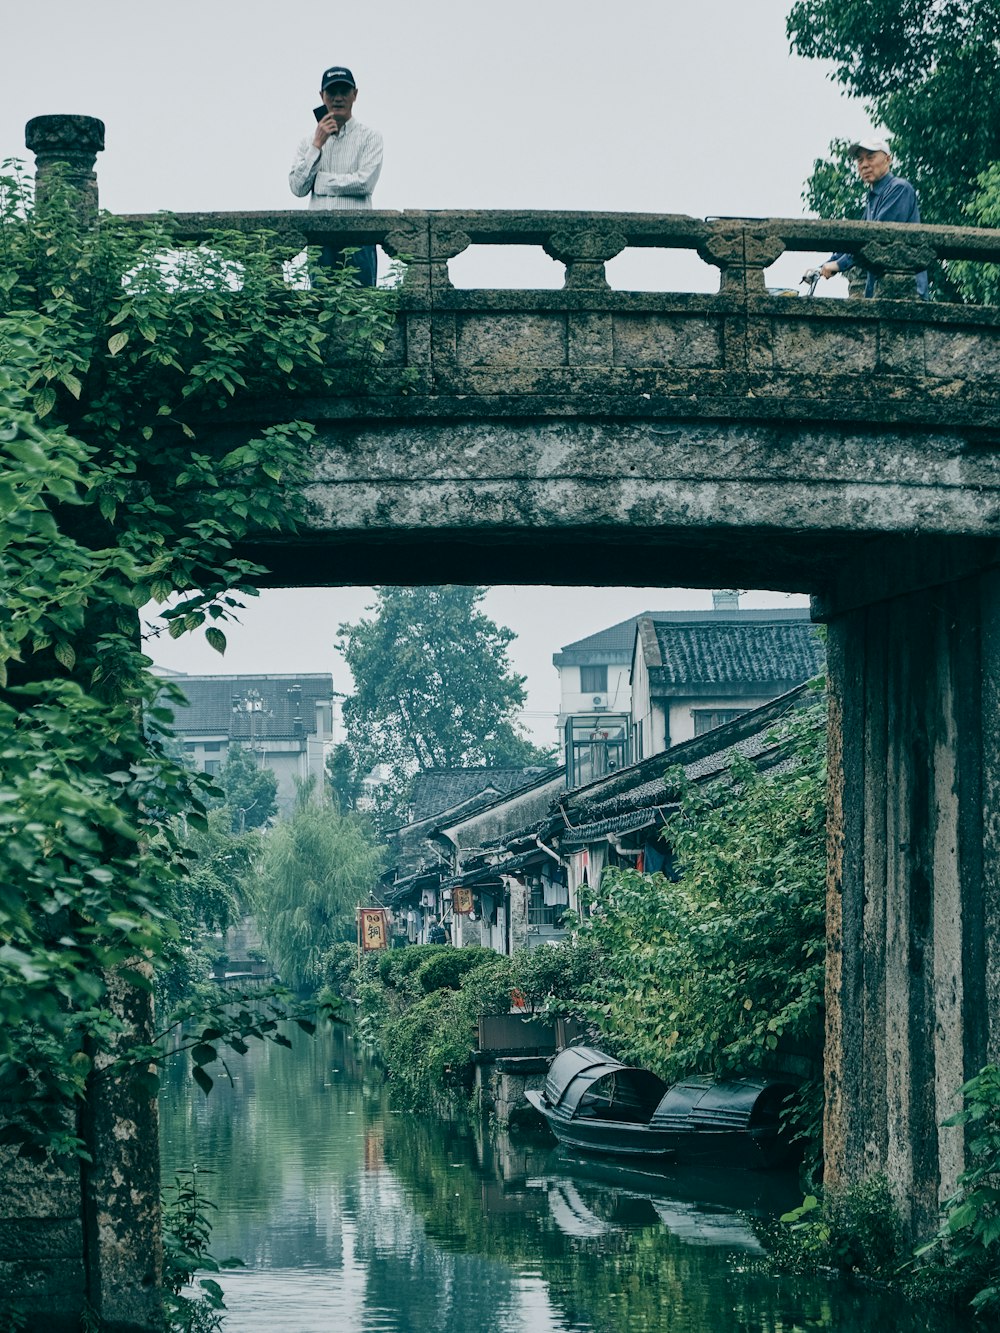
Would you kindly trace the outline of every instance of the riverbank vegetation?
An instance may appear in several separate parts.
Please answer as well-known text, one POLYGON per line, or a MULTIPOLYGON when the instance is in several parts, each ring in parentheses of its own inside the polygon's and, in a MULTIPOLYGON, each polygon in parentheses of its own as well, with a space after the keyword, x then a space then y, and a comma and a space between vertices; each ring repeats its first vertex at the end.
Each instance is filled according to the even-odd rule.
POLYGON ((569 941, 507 957, 485 950, 414 946, 364 958, 357 967, 350 951, 332 950, 324 961, 326 983, 353 997, 360 1033, 377 1048, 402 1103, 415 1108, 471 1090, 480 1016, 509 1013, 515 996, 519 1012, 576 1018, 593 1041, 624 1059, 652 1069, 670 1082, 695 1071, 716 1074, 795 1069, 801 1091, 792 1115, 797 1131, 817 1153, 821 1088, 825 849, 825 706, 820 699, 784 729, 780 763, 764 772, 738 757, 724 780, 704 789, 675 772, 665 776, 664 798, 679 806, 663 832, 683 870, 678 880, 621 869, 605 871, 600 887, 584 900, 569 941))

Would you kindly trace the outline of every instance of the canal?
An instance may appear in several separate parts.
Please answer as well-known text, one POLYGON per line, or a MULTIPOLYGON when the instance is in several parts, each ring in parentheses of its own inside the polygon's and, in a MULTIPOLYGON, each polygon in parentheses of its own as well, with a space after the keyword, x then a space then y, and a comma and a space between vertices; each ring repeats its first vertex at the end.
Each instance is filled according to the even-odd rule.
POLYGON ((179 1066, 167 1073, 161 1098, 161 1137, 164 1180, 196 1163, 207 1194, 215 1201, 213 1251, 217 1257, 237 1256, 246 1266, 221 1275, 228 1312, 224 1327, 234 1333, 744 1333, 789 1333, 819 1328, 858 1333, 883 1324, 899 1333, 951 1333, 942 1316, 901 1312, 898 1301, 837 1282, 769 1275, 754 1233, 754 1217, 778 1213, 800 1199, 794 1180, 758 1173, 652 1175, 583 1165, 560 1155, 543 1135, 490 1138, 468 1124, 423 1120, 391 1111, 383 1084, 340 1029, 295 1041, 293 1050, 254 1044, 249 1055, 232 1061, 233 1086, 221 1080, 207 1099, 179 1066))

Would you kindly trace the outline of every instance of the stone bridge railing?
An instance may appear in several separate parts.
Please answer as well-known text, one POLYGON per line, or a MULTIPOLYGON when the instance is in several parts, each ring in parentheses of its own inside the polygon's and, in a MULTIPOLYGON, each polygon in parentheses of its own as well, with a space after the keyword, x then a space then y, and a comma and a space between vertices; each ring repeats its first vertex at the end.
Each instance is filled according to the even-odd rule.
MULTIPOLYGON (((1000 263, 1000 231, 789 219, 703 221, 686 216, 571 212, 329 212, 304 210, 272 213, 177 214, 167 222, 178 240, 200 240, 217 229, 268 230, 286 256, 327 241, 342 245, 376 244, 407 261, 396 342, 387 352, 388 385, 394 368, 407 371, 407 415, 608 414, 758 419, 793 418, 993 428, 1000 408, 1000 308, 917 301, 913 275, 938 259, 1000 263), (822 253, 847 250, 879 277, 876 300, 810 300, 768 293, 764 271, 785 252, 822 253), (458 289, 450 281, 448 262, 474 245, 538 246, 566 266, 563 289, 458 289), (605 274, 606 262, 631 247, 689 250, 720 272, 718 293, 612 291, 605 274)), ((363 402, 331 399, 318 415, 367 415, 385 411, 384 394, 363 402)), ((128 226, 154 220, 139 216, 119 219, 128 226)))

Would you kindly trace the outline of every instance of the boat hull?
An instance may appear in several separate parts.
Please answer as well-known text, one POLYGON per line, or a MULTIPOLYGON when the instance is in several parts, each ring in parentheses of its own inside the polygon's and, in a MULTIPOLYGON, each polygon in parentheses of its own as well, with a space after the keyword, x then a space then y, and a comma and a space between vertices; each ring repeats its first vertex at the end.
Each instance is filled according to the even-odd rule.
POLYGON ((600 1118, 567 1117, 552 1108, 541 1091, 526 1091, 525 1097, 543 1117, 560 1144, 575 1152, 605 1158, 644 1158, 670 1164, 699 1164, 740 1167, 765 1167, 776 1164, 771 1159, 772 1142, 749 1131, 702 1130, 689 1132, 658 1128, 643 1124, 600 1118))

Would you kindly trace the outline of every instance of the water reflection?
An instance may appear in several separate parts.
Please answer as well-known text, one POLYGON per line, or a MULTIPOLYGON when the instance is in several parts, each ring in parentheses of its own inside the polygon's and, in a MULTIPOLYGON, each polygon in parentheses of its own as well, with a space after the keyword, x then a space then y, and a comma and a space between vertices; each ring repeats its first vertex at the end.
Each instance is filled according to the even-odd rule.
POLYGON ((723 1333, 787 1333, 821 1327, 860 1333, 883 1319, 901 1333, 949 1333, 939 1315, 927 1323, 844 1286, 770 1277, 761 1261, 752 1219, 782 1210, 799 1198, 794 1181, 766 1174, 657 1173, 586 1163, 559 1155, 546 1137, 493 1140, 466 1123, 442 1124, 391 1113, 381 1084, 342 1032, 298 1039, 292 1052, 264 1045, 233 1066, 234 1087, 219 1085, 207 1099, 177 1071, 165 1080, 162 1105, 164 1175, 195 1163, 216 1173, 208 1187, 219 1207, 213 1243, 215 1254, 240 1256, 248 1267, 224 1276, 229 1329, 243 1333, 328 1333, 723 1333))

